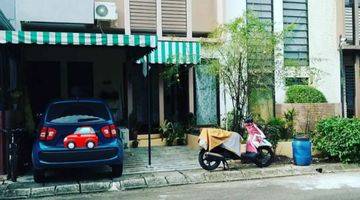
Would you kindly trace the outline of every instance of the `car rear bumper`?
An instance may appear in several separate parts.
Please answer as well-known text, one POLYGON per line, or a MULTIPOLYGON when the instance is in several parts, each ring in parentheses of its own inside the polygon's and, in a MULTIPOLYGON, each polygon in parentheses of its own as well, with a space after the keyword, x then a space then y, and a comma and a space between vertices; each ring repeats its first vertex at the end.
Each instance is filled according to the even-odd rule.
POLYGON ((62 148, 55 148, 53 149, 45 148, 38 142, 34 144, 33 152, 32 153, 33 165, 35 169, 57 168, 72 167, 87 167, 103 165, 117 165, 123 163, 123 150, 121 142, 117 141, 106 145, 106 147, 99 147, 92 149, 84 149, 70 150, 62 148))

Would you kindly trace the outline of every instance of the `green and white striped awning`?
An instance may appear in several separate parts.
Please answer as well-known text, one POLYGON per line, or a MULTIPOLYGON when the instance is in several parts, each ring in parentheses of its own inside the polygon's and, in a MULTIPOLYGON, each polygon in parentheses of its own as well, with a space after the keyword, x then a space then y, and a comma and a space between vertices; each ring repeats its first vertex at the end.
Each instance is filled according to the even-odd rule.
POLYGON ((62 32, 51 32, 29 31, 8 31, 0 30, 0 44, 36 44, 41 45, 45 44, 50 45, 74 45, 97 46, 134 46, 156 48, 157 42, 157 36, 153 35, 132 35, 112 34, 90 33, 84 33, 62 32))
POLYGON ((150 53, 149 58, 149 63, 154 64, 196 64, 200 63, 201 55, 201 44, 198 42, 171 41, 158 41, 157 45, 157 49, 154 50, 150 53))

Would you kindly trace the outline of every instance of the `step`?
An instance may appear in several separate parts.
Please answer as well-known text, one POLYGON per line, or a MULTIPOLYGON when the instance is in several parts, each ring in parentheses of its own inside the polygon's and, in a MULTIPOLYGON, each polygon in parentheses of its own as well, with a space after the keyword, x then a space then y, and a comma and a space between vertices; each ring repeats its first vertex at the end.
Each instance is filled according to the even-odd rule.
MULTIPOLYGON (((164 139, 162 142, 161 138, 157 138, 155 139, 151 139, 151 146, 166 146, 166 142, 164 139)), ((138 147, 148 147, 148 140, 146 139, 140 139, 139 141, 138 139, 139 143, 138 147)), ((130 141, 130 149, 132 146, 132 142, 134 141, 130 141)))

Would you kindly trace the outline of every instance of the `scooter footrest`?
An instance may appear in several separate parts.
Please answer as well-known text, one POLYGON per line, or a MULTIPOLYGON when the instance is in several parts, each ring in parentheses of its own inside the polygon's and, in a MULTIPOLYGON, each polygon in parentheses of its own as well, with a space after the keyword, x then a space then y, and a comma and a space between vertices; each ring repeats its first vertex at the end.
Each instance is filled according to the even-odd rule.
POLYGON ((244 158, 247 159, 251 159, 252 160, 256 158, 258 154, 253 152, 245 152, 247 153, 240 155, 244 158))

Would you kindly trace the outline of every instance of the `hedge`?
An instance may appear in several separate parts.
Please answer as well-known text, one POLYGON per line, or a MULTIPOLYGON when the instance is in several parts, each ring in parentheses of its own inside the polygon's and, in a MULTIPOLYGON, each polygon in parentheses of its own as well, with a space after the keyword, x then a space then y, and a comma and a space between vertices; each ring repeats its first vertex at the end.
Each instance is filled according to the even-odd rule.
POLYGON ((294 85, 288 87, 286 93, 286 103, 326 103, 327 101, 323 93, 313 87, 305 85, 294 85))
POLYGON ((342 162, 346 163, 355 162, 360 162, 360 119, 352 119, 335 117, 322 120, 317 123, 316 130, 312 136, 314 147, 324 155, 337 158, 342 162))

